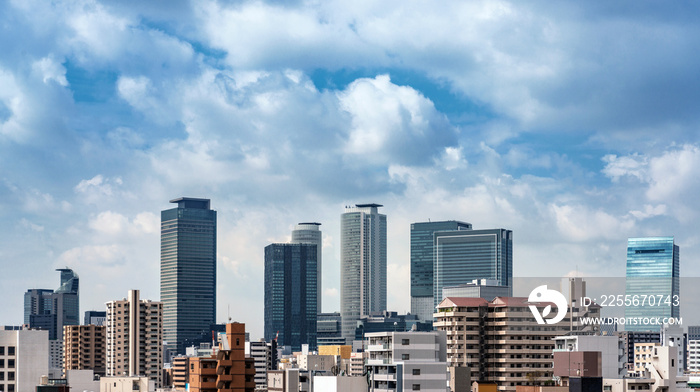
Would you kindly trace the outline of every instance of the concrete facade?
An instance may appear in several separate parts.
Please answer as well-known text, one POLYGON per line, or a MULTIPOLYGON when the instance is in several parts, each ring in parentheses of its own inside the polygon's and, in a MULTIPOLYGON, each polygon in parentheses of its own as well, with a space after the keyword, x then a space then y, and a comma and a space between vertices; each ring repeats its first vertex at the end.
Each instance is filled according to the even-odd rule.
POLYGON ((48 375, 49 369, 48 363, 49 353, 49 332, 45 330, 0 330, 0 376, 0 386, 4 392, 34 392, 42 377, 48 375))
POLYGON ((446 334, 442 331, 430 332, 384 332, 367 334, 368 342, 367 351, 369 355, 365 369, 370 373, 370 390, 377 391, 410 391, 415 390, 439 392, 445 391, 447 387, 446 334))
POLYGON ((163 303, 147 300, 139 300, 139 290, 129 290, 128 297, 122 300, 111 301, 107 303, 107 323, 106 374, 112 377, 121 375, 136 376, 145 376, 154 381, 159 389, 162 385, 163 347, 163 303))

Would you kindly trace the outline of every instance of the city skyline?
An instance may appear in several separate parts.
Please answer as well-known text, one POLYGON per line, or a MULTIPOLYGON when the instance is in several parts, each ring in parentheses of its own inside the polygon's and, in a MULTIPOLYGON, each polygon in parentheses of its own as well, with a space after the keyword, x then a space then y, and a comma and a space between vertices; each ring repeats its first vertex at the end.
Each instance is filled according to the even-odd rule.
POLYGON ((2 324, 22 324, 22 294, 32 287, 55 287, 55 269, 69 267, 81 276, 80 310, 103 310, 105 302, 138 288, 144 298, 159 299, 159 214, 168 199, 182 195, 211 199, 219 215, 217 258, 217 322, 244 321, 254 336, 262 336, 264 261, 260 251, 269 243, 287 243, 296 222, 323 223, 322 312, 340 311, 340 210, 351 203, 380 202, 387 217, 387 308, 403 313, 410 310, 410 223, 454 219, 469 222, 478 228, 504 227, 513 231, 513 276, 544 275, 625 276, 626 242, 628 237, 673 236, 683 251, 682 276, 700 276, 700 234, 697 230, 700 155, 698 59, 700 3, 624 4, 515 2, 511 1, 427 4, 402 2, 348 6, 342 2, 280 4, 273 2, 177 2, 166 10, 149 3, 124 3, 78 0, 74 2, 1 2, 3 54, 0 58, 0 228, 0 290, 9 296, 0 311, 2 324))

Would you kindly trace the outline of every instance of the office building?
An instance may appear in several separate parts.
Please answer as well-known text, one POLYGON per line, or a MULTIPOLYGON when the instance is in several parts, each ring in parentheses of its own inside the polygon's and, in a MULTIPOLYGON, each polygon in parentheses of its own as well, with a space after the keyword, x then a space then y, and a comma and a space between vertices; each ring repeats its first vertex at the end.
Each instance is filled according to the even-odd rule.
POLYGON ((321 223, 313 222, 298 223, 292 232, 291 243, 296 243, 315 244, 317 247, 317 271, 316 275, 317 279, 317 308, 320 313, 322 310, 322 246, 322 233, 320 229, 321 223))
POLYGON ((24 323, 33 328, 49 330, 49 340, 62 340, 63 328, 64 325, 80 325, 79 310, 79 277, 73 270, 66 268, 55 270, 60 272, 60 287, 54 291, 47 289, 31 289, 26 292, 24 298, 24 323))
POLYGON ((84 318, 84 325, 89 325, 104 326, 106 319, 106 311, 96 311, 86 311, 84 318))
POLYGON ((216 263, 217 213, 210 208, 210 200, 184 197, 169 201, 177 204, 177 208, 161 211, 161 273, 160 278, 161 288, 160 293, 163 304, 164 338, 171 353, 183 354, 187 346, 210 340, 211 327, 216 321, 216 263))
POLYGON ((9 392, 34 392, 42 377, 48 374, 48 366, 49 346, 48 331, 42 330, 0 330, 0 362, 4 366, 0 368, 0 391, 9 392))
POLYGON ((90 325, 65 326, 63 339, 64 345, 64 371, 67 375, 67 370, 93 370, 94 374, 102 376, 106 375, 106 326, 90 325))
POLYGON ((367 361, 366 367, 369 373, 370 390, 393 391, 407 391, 414 390, 440 392, 445 391, 447 384, 446 333, 442 331, 433 331, 429 332, 384 332, 367 334, 368 342, 367 351, 369 355, 367 361))
POLYGON ((342 336, 341 325, 342 325, 340 312, 333 312, 331 313, 319 313, 317 317, 317 347, 328 345, 345 345, 345 340, 342 336))
POLYGON ((687 345, 688 355, 688 359, 687 370, 692 373, 700 373, 700 340, 689 340, 687 345))
POLYGON ((356 204, 356 207, 346 207, 345 212, 341 216, 341 301, 342 336, 349 342, 353 340, 357 320, 363 315, 386 310, 387 296, 387 228, 386 215, 378 213, 380 204, 356 204))
POLYGON ((687 339, 690 340, 700 340, 700 326, 688 326, 687 335, 687 339))
POLYGON ((675 245, 673 237, 649 237, 645 238, 628 238, 626 280, 626 295, 630 298, 648 299, 642 304, 624 307, 626 320, 625 331, 660 331, 661 325, 644 322, 644 320, 660 318, 679 317, 680 313, 680 274, 679 247, 675 245))
MULTIPOLYGON (((447 335, 447 361, 449 366, 467 367, 471 370, 470 379, 488 383, 497 383, 499 391, 515 391, 517 385, 531 385, 552 379, 553 373, 552 367, 554 344, 553 338, 570 332, 570 311, 560 323, 539 325, 528 306, 535 305, 541 312, 547 304, 530 303, 526 297, 498 297, 491 301, 480 298, 468 298, 448 297, 439 304, 436 312, 434 325, 438 331, 445 331, 447 335)), ((591 305, 586 312, 590 317, 600 317, 600 306, 591 305)), ((580 332, 597 333, 596 329, 591 326, 581 327, 580 332)))
POLYGON ((442 298, 453 297, 460 297, 483 298, 490 301, 497 297, 504 297, 511 296, 512 288, 508 286, 499 286, 498 281, 486 279, 474 279, 472 282, 457 286, 453 286, 443 287, 442 298))
POLYGON ((487 279, 497 281, 498 285, 510 287, 512 292, 512 231, 504 229, 490 229, 486 230, 473 230, 439 231, 434 232, 434 258, 433 297, 435 307, 442 301, 442 291, 444 287, 456 286, 471 282, 475 279, 487 279))
POLYGON ((162 386, 163 344, 163 303, 149 300, 143 300, 139 298, 139 290, 129 290, 128 297, 121 300, 107 302, 107 349, 106 370, 107 376, 145 376, 154 381, 157 388, 162 386))
POLYGON ((433 326, 432 322, 420 321, 417 315, 408 314, 404 315, 394 311, 385 311, 383 312, 374 312, 369 315, 363 315, 357 322, 357 326, 355 330, 354 345, 357 348, 361 348, 361 342, 365 341, 368 333, 383 332, 404 332, 413 330, 418 331, 433 331, 433 326))
POLYGON ((272 244, 265 247, 264 254, 265 264, 264 319, 264 337, 267 342, 276 338, 278 346, 291 346, 293 351, 300 351, 303 344, 308 344, 314 350, 316 346, 317 320, 317 245, 313 244, 297 243, 299 244, 272 244))
POLYGON ((471 230, 473 226, 469 223, 457 221, 439 221, 437 222, 420 222, 411 224, 410 241, 410 272, 411 294, 411 314, 417 315, 423 321, 432 321, 432 317, 435 307, 433 296, 434 292, 433 287, 434 247, 434 233, 437 231, 452 231, 471 230))
POLYGON ((277 345, 275 339, 268 342, 261 338, 259 341, 249 342, 245 342, 245 357, 254 359, 255 375, 254 379, 257 389, 266 389, 267 385, 267 372, 270 370, 277 370, 277 345))

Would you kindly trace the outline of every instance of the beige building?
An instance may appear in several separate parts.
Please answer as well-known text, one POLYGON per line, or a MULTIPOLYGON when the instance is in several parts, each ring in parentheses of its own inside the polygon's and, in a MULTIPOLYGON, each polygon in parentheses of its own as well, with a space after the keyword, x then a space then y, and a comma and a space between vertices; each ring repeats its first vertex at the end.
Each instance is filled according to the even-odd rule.
MULTIPOLYGON (((517 386, 536 385, 553 378, 552 370, 554 342, 551 338, 569 333, 573 324, 568 313, 560 323, 539 325, 528 306, 533 305, 541 310, 549 304, 530 303, 526 297, 498 297, 490 301, 480 298, 445 298, 438 306, 434 324, 436 330, 447 332, 447 361, 449 366, 465 366, 471 369, 470 379, 482 382, 497 383, 499 391, 515 391, 517 386)), ((586 311, 588 317, 598 317, 600 310, 597 304, 586 311)))
POLYGON ((633 373, 638 376, 645 372, 651 364, 652 360, 652 353, 654 352, 654 348, 660 346, 660 343, 634 343, 634 364, 633 373))
POLYGON ((64 346, 64 371, 73 370, 93 370, 96 375, 104 376, 106 369, 106 327, 93 325, 73 325, 69 326, 64 326, 63 338, 64 346))
POLYGON ((154 381, 157 388, 162 387, 163 341, 163 330, 162 303, 148 300, 139 300, 139 290, 130 290, 126 299, 107 302, 107 349, 106 372, 108 376, 145 376, 154 381))

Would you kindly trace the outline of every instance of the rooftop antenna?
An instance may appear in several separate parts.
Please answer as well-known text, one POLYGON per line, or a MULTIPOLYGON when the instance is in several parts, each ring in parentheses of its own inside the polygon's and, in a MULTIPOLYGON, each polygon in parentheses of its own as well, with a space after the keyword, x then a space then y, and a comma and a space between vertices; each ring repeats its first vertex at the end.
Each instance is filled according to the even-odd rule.
POLYGON ((230 304, 227 304, 227 310, 228 322, 231 323, 232 318, 230 316, 230 304))

